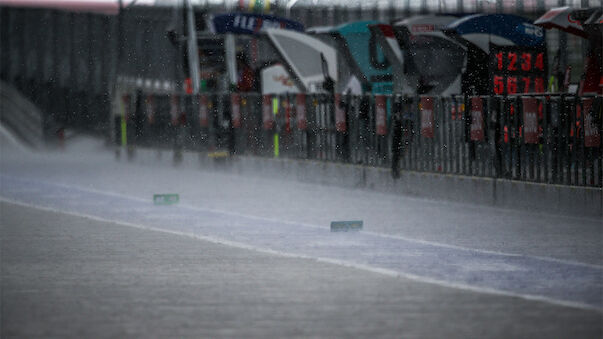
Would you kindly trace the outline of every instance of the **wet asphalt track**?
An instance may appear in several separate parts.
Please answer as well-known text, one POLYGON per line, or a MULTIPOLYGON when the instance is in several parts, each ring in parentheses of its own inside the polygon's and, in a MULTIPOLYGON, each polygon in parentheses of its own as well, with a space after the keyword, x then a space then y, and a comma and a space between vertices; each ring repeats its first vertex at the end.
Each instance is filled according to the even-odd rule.
POLYGON ((222 245, 178 235, 146 230, 59 213, 1 203, 2 241, 2 338, 25 337, 282 337, 318 337, 527 338, 601 338, 602 320, 600 312, 561 306, 544 302, 456 289, 305 259, 290 258, 222 245))
POLYGON ((287 183, 268 188, 265 181, 252 182, 232 176, 108 163, 108 154, 92 155, 89 148, 55 156, 23 155, 10 149, 0 155, 1 337, 312 337, 601 338, 603 334, 602 241, 601 221, 466 207, 353 191, 287 183), (367 205, 375 207, 363 211, 366 231, 359 233, 329 233, 325 220, 354 214, 367 205), (149 193, 168 187, 182 192, 183 201, 177 206, 153 206, 149 193), (279 210, 265 204, 266 196, 280 201, 279 210), (302 199, 288 203, 290 192, 302 199), (435 212, 426 216, 423 209, 435 212))

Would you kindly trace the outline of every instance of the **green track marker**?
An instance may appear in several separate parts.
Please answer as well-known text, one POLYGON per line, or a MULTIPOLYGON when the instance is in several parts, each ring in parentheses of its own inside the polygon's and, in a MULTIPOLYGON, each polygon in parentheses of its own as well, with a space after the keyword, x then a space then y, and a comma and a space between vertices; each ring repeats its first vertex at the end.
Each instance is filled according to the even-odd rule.
POLYGON ((125 115, 122 115, 121 120, 121 142, 122 146, 126 146, 127 144, 127 136, 126 131, 127 133, 127 127, 125 115))
POLYGON ((177 204, 179 201, 179 195, 177 194, 154 194, 153 197, 153 201, 155 205, 170 205, 177 204))
POLYGON ((358 220, 356 221, 333 221, 330 226, 331 232, 341 232, 354 231, 358 231, 362 230, 363 226, 363 222, 362 220, 358 220))

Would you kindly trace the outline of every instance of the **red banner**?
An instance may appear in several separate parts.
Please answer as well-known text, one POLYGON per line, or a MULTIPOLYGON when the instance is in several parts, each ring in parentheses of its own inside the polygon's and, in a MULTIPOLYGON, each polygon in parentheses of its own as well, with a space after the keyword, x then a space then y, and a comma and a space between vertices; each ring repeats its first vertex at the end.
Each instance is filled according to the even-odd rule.
POLYGON ((231 96, 231 116, 233 128, 240 128, 241 126, 241 104, 240 95, 236 93, 232 93, 231 96))
POLYGON ((286 133, 290 133, 291 131, 291 113, 292 105, 288 97, 284 99, 283 98, 283 102, 285 117, 285 128, 284 128, 286 133))
POLYGON ((341 107, 341 94, 335 94, 335 118, 336 128, 337 132, 345 132, 346 130, 346 119, 344 110, 341 107))
POLYGON ((538 102, 536 98, 522 98, 523 108, 523 128, 524 142, 530 144, 538 144, 538 102))
POLYGON ((208 118, 208 99, 206 95, 200 95, 199 100, 199 116, 200 126, 203 127, 208 127, 209 123, 208 118))
POLYGON ((126 94, 122 96, 123 112, 124 118, 125 116, 126 121, 130 119, 131 111, 131 96, 126 94))
POLYGON ((386 97, 383 95, 375 95, 375 111, 376 131, 377 135, 386 135, 387 133, 386 113, 387 105, 386 97))
POLYGON ((306 107, 306 98, 305 94, 301 93, 300 93, 296 95, 296 109, 297 123, 298 129, 303 130, 307 129, 306 107))
POLYGON ((273 119, 271 96, 269 95, 263 95, 262 109, 263 125, 265 130, 269 130, 273 128, 274 122, 274 117, 273 119))
POLYGON ((148 95, 145 99, 145 109, 148 123, 150 124, 154 124, 156 112, 156 106, 154 97, 152 95, 148 95))
POLYGON ((177 95, 172 95, 170 98, 170 112, 171 121, 173 125, 177 125, 178 124, 178 120, 180 113, 180 103, 179 96, 177 95))
POLYGON ((595 119, 595 115, 593 111, 593 98, 583 99, 584 125, 584 129, 585 147, 600 147, 601 141, 600 136, 600 132, 595 119))
POLYGON ((457 105, 454 101, 451 105, 451 118, 452 120, 456 120, 457 110, 457 105))
POLYGON ((434 138, 434 125, 433 98, 429 97, 421 97, 420 107, 421 113, 421 135, 427 138, 434 138))
POLYGON ((471 100, 471 115, 472 119, 470 132, 471 140, 476 141, 484 141, 484 130, 483 107, 483 103, 481 97, 473 97, 471 100))

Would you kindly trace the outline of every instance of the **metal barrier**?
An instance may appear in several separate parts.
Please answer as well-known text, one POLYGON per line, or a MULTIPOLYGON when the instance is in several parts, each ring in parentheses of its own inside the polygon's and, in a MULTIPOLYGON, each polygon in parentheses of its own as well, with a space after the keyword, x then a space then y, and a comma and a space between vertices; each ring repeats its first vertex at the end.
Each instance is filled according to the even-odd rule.
POLYGON ((232 93, 191 95, 153 95, 140 93, 123 97, 128 144, 202 151, 225 150, 234 154, 332 161, 392 168, 394 175, 401 170, 444 173, 569 185, 600 187, 602 182, 601 149, 601 96, 579 97, 564 95, 453 97, 353 96, 332 96, 321 94, 261 95, 257 93, 232 93))
POLYGON ((274 97, 251 93, 206 94, 201 96, 171 95, 184 77, 180 51, 171 45, 164 30, 173 23, 172 9, 167 7, 132 8, 123 12, 121 25, 116 17, 49 10, 0 7, 0 40, 4 48, 0 48, 0 79, 11 84, 29 98, 62 127, 69 126, 105 133, 114 125, 113 135, 120 144, 206 151, 225 149, 232 153, 344 162, 393 168, 395 173, 399 170, 425 171, 571 185, 601 187, 601 97, 577 97, 568 95, 500 97, 424 97, 296 95, 274 97), (115 84, 123 84, 132 81, 131 88, 141 88, 137 82, 164 94, 130 93, 130 100, 121 103, 128 113, 111 121, 111 97, 120 90, 115 84), (120 24, 124 33, 118 35, 120 24))

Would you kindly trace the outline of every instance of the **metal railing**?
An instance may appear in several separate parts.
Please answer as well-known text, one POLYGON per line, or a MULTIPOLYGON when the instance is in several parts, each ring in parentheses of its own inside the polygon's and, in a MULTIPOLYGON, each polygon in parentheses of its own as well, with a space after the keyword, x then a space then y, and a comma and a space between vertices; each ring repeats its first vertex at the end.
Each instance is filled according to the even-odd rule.
MULTIPOLYGON (((331 161, 392 168, 394 175, 405 170, 520 180, 554 184, 600 187, 603 179, 601 163, 601 96, 539 95, 516 96, 448 97, 356 96, 297 94, 273 96, 248 93, 208 94, 196 96, 149 95, 140 93, 122 97, 127 144, 202 151, 225 150, 233 154, 331 161)), ((122 144, 120 118, 116 122, 116 140, 122 144)))

